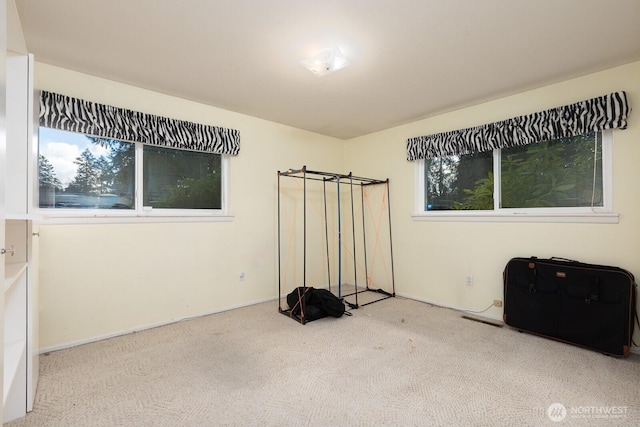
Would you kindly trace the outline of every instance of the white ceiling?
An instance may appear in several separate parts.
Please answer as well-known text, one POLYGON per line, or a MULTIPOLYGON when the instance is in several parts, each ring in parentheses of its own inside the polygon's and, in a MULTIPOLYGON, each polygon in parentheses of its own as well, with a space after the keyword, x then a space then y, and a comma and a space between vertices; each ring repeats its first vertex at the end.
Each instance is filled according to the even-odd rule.
POLYGON ((228 0, 15 0, 28 51, 39 61, 343 139, 356 137, 463 107, 619 65, 640 60, 640 0, 228 0), (353 65, 343 70, 318 78, 300 65, 300 61, 327 47, 338 45, 353 65))

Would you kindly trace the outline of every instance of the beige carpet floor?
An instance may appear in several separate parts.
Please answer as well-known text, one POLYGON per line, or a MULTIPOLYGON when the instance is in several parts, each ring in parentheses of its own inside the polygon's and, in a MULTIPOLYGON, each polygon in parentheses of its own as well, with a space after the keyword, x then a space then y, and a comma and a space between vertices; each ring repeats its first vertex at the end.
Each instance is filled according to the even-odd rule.
POLYGON ((600 353, 522 333, 464 319, 459 312, 395 297, 353 311, 353 316, 318 320, 303 326, 277 312, 277 302, 266 303, 191 320, 40 356, 40 379, 34 411, 8 426, 375 426, 510 426, 581 425, 640 426, 640 355, 633 354, 626 358, 608 357, 600 353))

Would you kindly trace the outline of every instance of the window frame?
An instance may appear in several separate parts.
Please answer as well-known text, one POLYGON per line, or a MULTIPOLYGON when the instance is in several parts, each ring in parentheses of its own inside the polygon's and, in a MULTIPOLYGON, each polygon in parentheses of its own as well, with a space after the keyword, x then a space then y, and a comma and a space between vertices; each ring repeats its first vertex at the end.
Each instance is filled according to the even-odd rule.
MULTIPOLYGON (((40 208, 39 203, 39 191, 33 191, 33 212, 48 223, 101 223, 158 222, 221 222, 232 221, 234 216, 230 214, 229 182, 230 154, 219 154, 221 158, 221 209, 187 209, 153 208, 143 206, 143 152, 145 143, 132 141, 124 141, 135 145, 135 162, 134 205, 133 209, 85 209, 63 208, 40 208)), ((34 189, 38 189, 39 181, 39 168, 38 164, 39 146, 39 136, 35 145, 34 174, 33 172, 34 189)), ((36 133, 39 133, 40 126, 36 126, 36 133)))
POLYGON ((563 222, 618 223, 619 214, 613 212, 613 185, 612 180, 613 130, 602 130, 602 163, 603 185, 603 206, 595 207, 524 208, 501 208, 499 196, 501 187, 500 157, 502 153, 500 149, 493 150, 494 196, 494 210, 447 210, 429 211, 425 209, 425 160, 421 159, 415 161, 415 203, 413 219, 419 221, 488 222, 563 222))

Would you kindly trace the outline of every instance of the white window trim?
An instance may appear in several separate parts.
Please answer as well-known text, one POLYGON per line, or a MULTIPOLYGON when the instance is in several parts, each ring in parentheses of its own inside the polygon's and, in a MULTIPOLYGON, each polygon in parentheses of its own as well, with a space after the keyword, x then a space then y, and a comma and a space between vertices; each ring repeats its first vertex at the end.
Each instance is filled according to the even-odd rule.
MULTIPOLYGON (((602 134, 603 199, 603 207, 556 208, 503 209, 499 207, 499 198, 494 196, 494 211, 428 211, 424 209, 424 159, 415 161, 415 211, 411 218, 415 221, 459 222, 532 222, 555 223, 603 223, 614 224, 619 222, 619 214, 613 212, 613 208, 612 157, 613 130, 604 130, 602 134)), ((497 195, 500 190, 499 155, 494 155, 494 190, 497 195)))
POLYGON ((136 152, 135 165, 136 170, 135 203, 134 209, 129 210, 109 209, 69 209, 39 208, 37 185, 38 179, 37 165, 34 172, 35 186, 33 197, 33 208, 31 213, 38 216, 44 224, 129 223, 187 222, 231 222, 235 218, 230 209, 229 184, 230 155, 221 154, 222 180, 222 209, 154 209, 143 206, 142 194, 138 192, 142 191, 143 179, 142 157, 144 144, 140 143, 134 143, 136 152))

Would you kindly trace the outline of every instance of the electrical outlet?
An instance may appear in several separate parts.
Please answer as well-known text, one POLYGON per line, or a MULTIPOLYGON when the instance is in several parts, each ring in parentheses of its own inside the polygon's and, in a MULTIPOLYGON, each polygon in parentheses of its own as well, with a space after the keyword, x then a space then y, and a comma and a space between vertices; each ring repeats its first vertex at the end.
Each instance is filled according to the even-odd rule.
POLYGON ((245 276, 244 272, 240 272, 238 275, 238 279, 240 282, 244 281, 245 276))
POLYGON ((468 275, 467 277, 466 275, 466 285, 468 286, 472 286, 473 284, 473 277, 472 275, 468 275))
POLYGON ((502 307, 503 303, 502 300, 497 300, 497 299, 493 301, 493 305, 496 307, 502 307))

